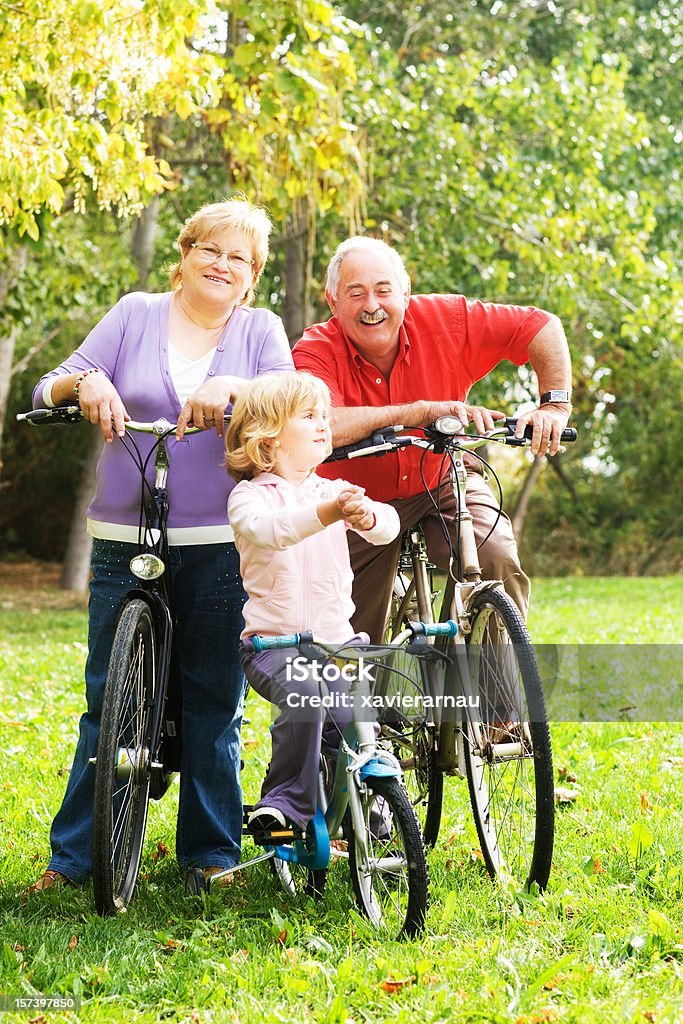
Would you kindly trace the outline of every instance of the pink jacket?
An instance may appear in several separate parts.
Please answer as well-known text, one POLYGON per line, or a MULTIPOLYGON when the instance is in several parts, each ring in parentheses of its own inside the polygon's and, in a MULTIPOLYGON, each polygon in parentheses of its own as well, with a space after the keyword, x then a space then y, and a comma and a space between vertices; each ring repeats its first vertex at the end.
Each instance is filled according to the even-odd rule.
MULTIPOLYGON (((248 599, 244 607, 245 628, 241 637, 255 635, 283 635, 309 630, 319 639, 342 644, 354 634, 349 620, 354 610, 351 593, 353 579, 345 533, 348 527, 343 521, 324 528, 316 514, 317 503, 334 498, 346 484, 343 480, 327 480, 313 474, 299 487, 274 474, 262 473, 252 480, 240 482, 231 493, 228 504, 228 513, 241 561, 241 572, 248 599)), ((399 534, 400 524, 397 512, 389 505, 371 502, 377 522, 370 531, 357 531, 372 544, 387 544, 399 534)))

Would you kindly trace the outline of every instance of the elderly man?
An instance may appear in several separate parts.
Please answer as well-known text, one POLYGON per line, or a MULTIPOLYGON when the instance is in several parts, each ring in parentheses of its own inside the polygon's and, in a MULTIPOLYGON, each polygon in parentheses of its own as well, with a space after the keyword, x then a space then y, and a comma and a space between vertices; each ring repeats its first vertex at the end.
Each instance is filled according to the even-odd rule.
MULTIPOLYGON (((535 308, 487 303, 457 295, 411 295, 410 280, 399 254, 382 240, 356 236, 340 244, 328 267, 326 297, 333 315, 327 322, 309 327, 293 350, 295 366, 324 380, 332 392, 332 432, 335 445, 349 444, 390 423, 421 426, 450 413, 483 432, 504 414, 465 403, 470 387, 506 358, 519 366, 529 361, 538 378, 539 407, 519 418, 517 431, 520 436, 527 423, 533 424, 532 452, 537 455, 556 454, 570 411, 571 364, 564 331, 556 316, 535 308)), ((421 522, 431 560, 445 569, 448 564, 448 547, 430 497, 424 492, 420 474, 421 451, 408 449, 376 459, 360 459, 320 469, 332 476, 339 475, 364 487, 371 498, 393 503, 400 515, 402 531, 421 522)), ((497 504, 474 458, 468 458, 467 503, 473 518, 484 576, 504 580, 506 590, 526 617, 530 585, 520 566, 510 520, 502 515, 486 540, 497 516, 497 504)), ((352 625, 369 633, 375 643, 382 639, 400 541, 375 549, 353 534, 349 541, 355 579, 353 596, 357 611, 352 625)), ((431 489, 438 489, 441 458, 430 454, 421 466, 431 489)), ((455 535, 454 499, 444 483, 441 507, 453 539, 455 535)))

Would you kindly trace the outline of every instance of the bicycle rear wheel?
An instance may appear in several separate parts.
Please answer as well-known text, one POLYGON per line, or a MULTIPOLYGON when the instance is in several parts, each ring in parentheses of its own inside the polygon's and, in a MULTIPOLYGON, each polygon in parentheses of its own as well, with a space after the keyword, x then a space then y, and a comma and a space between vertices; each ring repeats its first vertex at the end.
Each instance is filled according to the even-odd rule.
POLYGON ((155 628, 149 607, 142 599, 132 599, 123 608, 115 633, 104 694, 95 771, 93 841, 93 877, 95 901, 98 913, 106 917, 126 909, 133 895, 142 853, 148 807, 152 756, 151 748, 154 702, 157 690, 155 628))
POLYGON ((554 793, 551 745, 542 685, 533 647, 521 615, 509 597, 500 589, 477 592, 471 605, 471 631, 467 638, 468 662, 474 697, 479 697, 479 712, 485 742, 479 746, 465 718, 464 733, 464 752, 470 796, 483 857, 491 877, 503 872, 528 887, 535 882, 542 888, 546 887, 551 867, 554 836, 554 793))
POLYGON ((367 846, 367 862, 364 857, 360 839, 353 826, 350 810, 345 814, 344 831, 348 844, 349 864, 356 903, 376 927, 384 928, 397 937, 412 937, 424 928, 428 897, 428 874, 423 840, 418 821, 407 794, 396 778, 382 777, 368 777, 365 782, 366 792, 363 798, 363 816, 367 846))

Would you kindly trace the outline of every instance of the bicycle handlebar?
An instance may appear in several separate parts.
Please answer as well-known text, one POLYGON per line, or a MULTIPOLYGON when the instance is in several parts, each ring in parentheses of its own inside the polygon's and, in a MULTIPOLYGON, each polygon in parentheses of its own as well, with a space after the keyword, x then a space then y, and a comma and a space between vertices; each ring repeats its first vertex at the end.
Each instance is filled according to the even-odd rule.
POLYGON ((250 638, 254 651, 259 653, 264 651, 298 646, 302 641, 302 634, 295 633, 291 635, 275 636, 265 636, 255 635, 250 638))
MULTIPOLYGON (((17 414, 16 419, 28 423, 33 426, 43 426, 47 424, 53 424, 76 423, 83 419, 82 411, 78 405, 73 404, 65 406, 58 406, 48 409, 37 409, 24 413, 17 414)), ((175 430, 176 424, 162 417, 153 422, 145 422, 130 420, 124 422, 125 429, 140 433, 151 433, 158 437, 167 435, 175 430)), ((185 434, 198 433, 202 428, 192 426, 186 428, 185 434)))
MULTIPOLYGON (((513 446, 526 446, 532 438, 533 428, 531 424, 526 425, 523 438, 516 438, 515 433, 517 418, 506 418, 491 430, 481 434, 473 435, 464 433, 462 424, 454 417, 443 417, 423 428, 407 428, 401 425, 388 426, 375 431, 371 436, 334 449, 325 462, 332 462, 372 455, 380 455, 403 448, 413 446, 424 448, 446 444, 464 450, 472 450, 490 441, 502 443, 513 446), (420 429, 424 431, 424 436, 404 435, 399 432, 407 429, 420 429)), ((578 435, 575 428, 564 428, 560 441, 568 443, 576 441, 578 435)))
MULTIPOLYGON (((312 643, 317 644, 324 648, 328 647, 333 651, 346 649, 337 645, 331 645, 323 641, 316 640, 310 632, 278 636, 270 636, 254 635, 250 638, 254 651, 258 653, 269 650, 297 647, 303 643, 312 643)), ((458 626, 455 620, 449 620, 439 623, 409 622, 405 625, 416 636, 434 637, 439 636, 456 636, 458 632, 458 626)))
MULTIPOLYGON (((508 436, 504 439, 506 444, 515 446, 523 445, 526 440, 531 440, 533 435, 533 426, 529 423, 525 428, 522 439, 514 436, 517 422, 517 418, 505 418, 504 422, 508 432, 508 436)), ((569 443, 576 442, 578 435, 576 428, 568 427, 563 430, 560 438, 561 442, 569 443)))

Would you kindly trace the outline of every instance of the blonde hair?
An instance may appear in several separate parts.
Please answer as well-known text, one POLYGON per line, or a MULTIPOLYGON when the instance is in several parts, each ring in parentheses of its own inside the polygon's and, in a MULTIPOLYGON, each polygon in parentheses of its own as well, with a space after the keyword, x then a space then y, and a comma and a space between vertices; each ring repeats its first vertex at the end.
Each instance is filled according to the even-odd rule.
MULTIPOLYGON (((241 231, 252 241, 252 256, 253 260, 251 285, 240 305, 250 305, 254 299, 254 290, 264 268, 268 257, 268 239, 273 226, 266 211, 250 203, 242 193, 232 198, 219 202, 202 206, 185 224, 179 234, 177 243, 185 256, 194 242, 210 241, 214 233, 228 231, 241 231)), ((182 285, 182 263, 179 261, 169 268, 170 287, 176 292, 182 285)))
POLYGON ((261 472, 272 472, 276 462, 273 442, 288 421, 299 414, 321 404, 328 411, 330 407, 330 393, 327 385, 317 378, 305 372, 285 372, 274 374, 265 374, 250 382, 235 402, 226 439, 226 464, 229 474, 237 481, 248 479, 261 472))

